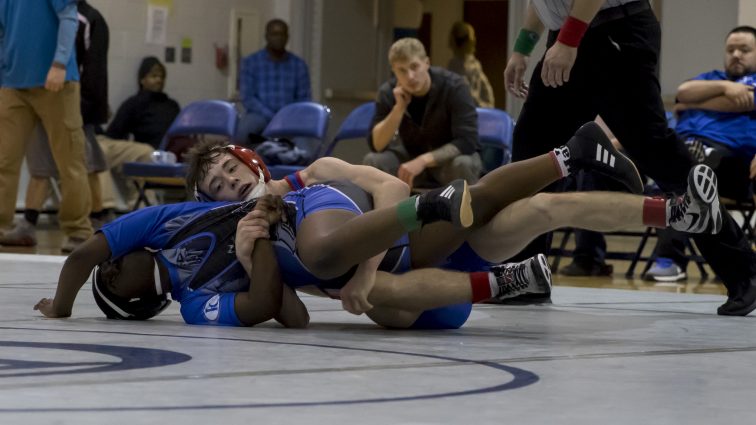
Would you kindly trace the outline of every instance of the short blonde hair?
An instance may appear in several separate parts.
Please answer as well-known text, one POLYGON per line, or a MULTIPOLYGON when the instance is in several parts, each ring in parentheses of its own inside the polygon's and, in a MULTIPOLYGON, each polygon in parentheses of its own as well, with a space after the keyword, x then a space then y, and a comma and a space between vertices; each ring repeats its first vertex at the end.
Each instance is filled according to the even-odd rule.
POLYGON ((388 57, 390 65, 396 62, 405 62, 415 58, 426 59, 427 57, 426 51, 422 43, 418 39, 408 37, 406 38, 402 38, 393 43, 389 50, 388 57))

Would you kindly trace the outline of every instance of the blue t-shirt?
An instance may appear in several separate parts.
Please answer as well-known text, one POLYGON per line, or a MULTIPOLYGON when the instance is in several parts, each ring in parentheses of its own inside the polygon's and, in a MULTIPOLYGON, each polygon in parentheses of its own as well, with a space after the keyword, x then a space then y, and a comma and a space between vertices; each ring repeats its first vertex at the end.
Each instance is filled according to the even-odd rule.
MULTIPOLYGON (((702 137, 725 145, 737 152, 750 158, 756 155, 756 111, 733 113, 694 109, 682 111, 675 129, 683 137, 702 137)), ((724 71, 716 70, 698 75, 694 80, 706 80, 710 81, 729 80, 724 71)), ((756 73, 737 78, 734 82, 756 87, 756 73)))
MULTIPOLYGON (((235 257, 234 251, 221 243, 211 229, 203 229, 176 241, 172 241, 175 235, 189 225, 198 222, 207 221, 213 212, 225 207, 233 209, 240 204, 220 202, 206 203, 190 202, 149 207, 127 214, 104 226, 101 230, 109 244, 114 259, 133 251, 145 248, 159 251, 156 258, 165 265, 171 278, 171 297, 181 304, 181 313, 186 323, 241 326, 233 305, 236 292, 248 290, 249 280, 246 272, 235 257), (219 271, 214 271, 212 277, 197 282, 193 279, 209 266, 207 261, 216 249, 229 254, 230 261, 224 261, 219 271)), ((226 221, 227 232, 235 233, 236 221, 226 221)))
POLYGON ((0 84, 5 87, 18 88, 43 87, 50 68, 54 61, 66 64, 66 81, 79 81, 79 75, 75 52, 75 40, 78 23, 76 0, 38 0, 32 1, 0 0, 0 84))

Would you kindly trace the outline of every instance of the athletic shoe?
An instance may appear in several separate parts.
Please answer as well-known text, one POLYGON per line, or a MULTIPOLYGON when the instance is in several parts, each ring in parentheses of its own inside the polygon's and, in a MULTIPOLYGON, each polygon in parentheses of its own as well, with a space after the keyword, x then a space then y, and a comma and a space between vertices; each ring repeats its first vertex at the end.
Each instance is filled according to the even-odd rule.
POLYGON ((34 246, 37 244, 36 235, 36 230, 35 226, 25 219, 20 219, 15 227, 0 237, 0 245, 11 246, 34 246))
POLYGON ((685 195, 670 200, 669 225, 676 230, 689 233, 706 233, 717 234, 722 228, 722 218, 717 190, 717 178, 713 170, 706 165, 698 164, 690 170, 688 178, 688 187, 685 195))
POLYGON ((746 284, 745 288, 737 294, 731 294, 726 303, 720 306, 717 311, 718 315, 735 316, 743 316, 747 315, 756 309, 756 276, 752 276, 746 284))
POLYGON ((551 272, 545 256, 542 253, 518 263, 506 263, 493 266, 489 269, 494 275, 498 284, 499 292, 495 299, 499 301, 525 294, 541 294, 550 293, 552 284, 551 272))
POLYGON ((585 262, 572 260, 573 262, 559 270, 559 273, 563 275, 576 277, 581 276, 611 276, 613 273, 613 267, 611 264, 592 262, 585 263, 585 262))
POLYGON ((565 162, 570 173, 574 174, 579 170, 593 171, 611 178, 624 186, 629 192, 637 194, 643 193, 643 182, 637 169, 631 160, 617 150, 613 145, 599 125, 592 121, 580 127, 575 134, 566 144, 567 152, 562 148, 560 153, 567 158, 565 162))
POLYGON ((431 190, 419 196, 416 202, 417 214, 418 218, 425 224, 441 220, 450 222, 457 226, 466 228, 473 224, 473 213, 471 203, 471 198, 467 182, 462 179, 458 179, 443 187, 431 190))
POLYGON ((661 282, 675 282, 687 279, 687 276, 684 270, 675 263, 672 259, 662 257, 658 257, 653 266, 648 270, 644 276, 645 280, 661 282))

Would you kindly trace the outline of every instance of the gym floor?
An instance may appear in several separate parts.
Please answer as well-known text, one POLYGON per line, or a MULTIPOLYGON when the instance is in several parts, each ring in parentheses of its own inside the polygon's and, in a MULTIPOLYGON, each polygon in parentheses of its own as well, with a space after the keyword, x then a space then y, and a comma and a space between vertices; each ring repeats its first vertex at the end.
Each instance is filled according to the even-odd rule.
MULTIPOLYGON (((388 331, 375 326, 368 319, 345 313, 336 301, 303 295, 313 320, 309 330, 288 330, 269 323, 250 329, 189 326, 182 323, 176 303, 155 319, 145 322, 107 321, 94 304, 88 283, 79 294, 72 319, 46 319, 31 309, 36 300, 53 295, 64 256, 39 254, 56 252, 62 239, 58 231, 41 230, 39 247, 0 252, 0 289, 4 302, 0 317, 0 424, 151 424, 155 423, 370 424, 511 423, 534 424, 703 424, 740 423, 752 415, 750 382, 756 379, 756 317, 717 317, 715 308, 725 301, 723 286, 713 281, 699 282, 695 274, 684 284, 659 285, 623 277, 627 263, 616 263, 613 278, 566 278, 556 274, 552 305, 539 306, 477 305, 464 328, 453 331, 388 331)), ((609 240, 610 246, 629 242, 609 240)))

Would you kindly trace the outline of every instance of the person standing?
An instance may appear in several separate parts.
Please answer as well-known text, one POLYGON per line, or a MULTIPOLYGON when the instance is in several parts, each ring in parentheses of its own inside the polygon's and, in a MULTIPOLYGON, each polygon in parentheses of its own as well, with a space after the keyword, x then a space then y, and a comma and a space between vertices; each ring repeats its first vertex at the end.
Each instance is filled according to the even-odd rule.
POLYGON ((48 136, 54 160, 60 173, 61 197, 59 221, 67 240, 64 244, 82 242, 91 236, 92 228, 88 217, 91 203, 85 160, 85 140, 80 105, 79 75, 74 45, 78 23, 76 0, 22 1, 0 0, 0 153, 0 200, 0 226, 7 227, 13 222, 21 166, 26 146, 36 122, 40 120, 48 136), (30 29, 34 29, 35 36, 30 36, 30 29))
MULTIPOLYGON (((582 124, 600 115, 621 142, 629 156, 638 164, 640 171, 655 180, 666 193, 684 188, 686 172, 695 164, 684 144, 667 125, 658 81, 658 66, 661 37, 660 26, 647 0, 558 0, 554 1, 532 0, 528 6, 527 16, 505 71, 505 85, 514 96, 526 98, 514 132, 513 161, 529 158, 552 149, 551 141, 564 139, 582 124), (529 86, 523 79, 530 55, 545 25, 549 30, 546 52, 535 68, 529 86)), ((724 211, 722 231, 716 235, 699 236, 695 238, 703 255, 717 274, 721 277, 728 291, 728 299, 718 310, 719 315, 747 315, 756 308, 756 256, 743 233, 729 214, 724 211)), ((547 250, 546 240, 540 239, 519 255, 528 256, 547 250)))

